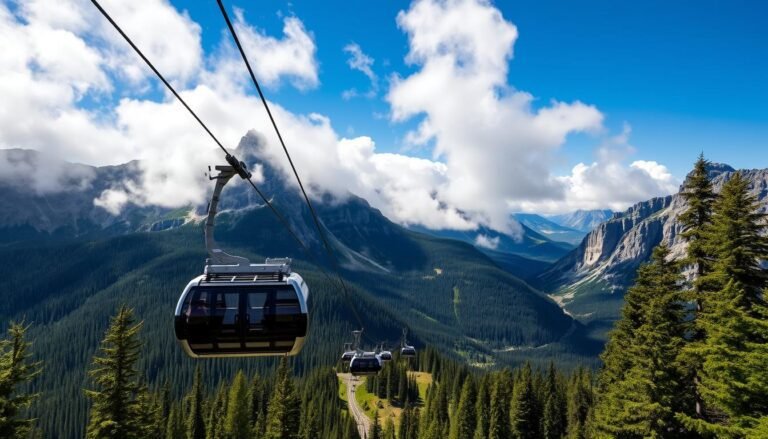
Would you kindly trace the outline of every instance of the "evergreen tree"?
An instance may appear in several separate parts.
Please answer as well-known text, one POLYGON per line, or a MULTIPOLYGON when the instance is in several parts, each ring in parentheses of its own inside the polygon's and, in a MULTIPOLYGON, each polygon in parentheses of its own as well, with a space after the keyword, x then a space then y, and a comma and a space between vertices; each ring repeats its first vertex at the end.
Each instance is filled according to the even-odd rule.
POLYGON ((165 432, 165 439, 178 439, 184 437, 185 433, 183 425, 183 417, 182 408, 177 404, 173 404, 170 409, 165 432))
POLYGON ((95 386, 94 390, 86 390, 86 394, 92 401, 87 430, 87 438, 137 438, 142 436, 142 429, 138 422, 140 408, 136 399, 139 388, 139 372, 135 367, 140 355, 141 344, 138 336, 142 323, 135 323, 133 310, 123 305, 113 318, 101 346, 101 356, 94 357, 90 374, 95 386))
POLYGON ((677 434, 686 435, 675 418, 675 414, 691 410, 692 401, 685 392, 689 386, 684 367, 679 360, 685 341, 686 323, 678 264, 668 261, 669 249, 663 245, 654 249, 651 261, 639 270, 637 284, 628 294, 628 301, 640 306, 631 326, 625 325, 628 331, 618 331, 611 334, 611 343, 617 342, 623 347, 621 352, 615 350, 604 356, 605 365, 603 372, 613 379, 609 384, 603 381, 598 402, 595 408, 593 427, 600 433, 628 438, 659 437, 673 437, 677 434), (617 355, 625 357, 618 360, 617 355))
POLYGON ((691 344, 689 350, 702 361, 697 389, 704 402, 704 413, 702 417, 693 418, 684 414, 679 415, 686 425, 704 435, 715 435, 721 437, 739 437, 752 435, 762 427, 763 418, 768 416, 768 341, 768 307, 764 290, 768 275, 760 266, 760 261, 768 259, 768 240, 764 237, 765 215, 759 213, 757 200, 749 191, 748 181, 737 172, 724 184, 713 210, 712 224, 707 231, 709 250, 716 257, 711 272, 706 275, 705 288, 712 288, 704 294, 704 310, 697 315, 696 327, 705 337, 691 344))
POLYGON ((8 329, 8 338, 0 341, 0 437, 6 438, 19 437, 26 437, 30 432, 34 420, 22 417, 21 412, 30 406, 38 394, 31 393, 18 389, 30 383, 41 371, 41 362, 31 362, 29 349, 32 344, 24 339, 28 327, 18 323, 11 323, 8 329))
MULTIPOLYGON (((695 313, 700 313, 703 308, 703 284, 712 262, 711 250, 707 244, 706 237, 706 230, 711 224, 713 205, 716 199, 716 195, 708 174, 709 163, 701 153, 692 171, 684 183, 681 193, 689 208, 679 217, 679 221, 683 228, 682 236, 688 243, 687 254, 685 263, 694 268, 695 278, 691 292, 691 298, 695 305, 695 313)), ((688 372, 692 385, 690 390, 695 400, 695 410, 698 417, 702 415, 703 407, 701 398, 696 389, 699 381, 698 375, 702 360, 693 355, 691 351, 686 349, 681 360, 688 365, 688 372)), ((693 339, 699 339, 704 335, 694 330, 691 334, 693 339)))
POLYGON ((276 385, 269 403, 266 424, 266 430, 265 437, 268 439, 290 439, 299 437, 300 423, 300 400, 295 390, 286 357, 281 358, 276 378, 276 385))
POLYGON ((534 389, 531 365, 527 363, 520 372, 514 386, 510 416, 512 437, 520 439, 534 439, 540 437, 539 427, 540 423, 540 415, 537 409, 536 395, 534 389))
POLYGON ((239 438, 246 437, 249 433, 251 429, 250 422, 251 411, 250 406, 250 397, 248 393, 248 387, 246 378, 242 370, 238 370, 229 390, 225 426, 225 430, 227 438, 239 438))
POLYGON ((455 415, 453 421, 451 433, 451 439, 472 439, 476 426, 475 406, 476 400, 473 379, 466 379, 462 388, 455 415))
POLYGON ((265 388, 264 383, 258 375, 255 375, 251 381, 251 387, 250 391, 251 401, 250 405, 251 407, 251 423, 255 424, 260 416, 266 416, 265 388))
POLYGON ((558 439, 563 437, 566 432, 566 407, 565 398, 561 390, 560 379, 553 362, 551 362, 547 373, 547 377, 543 394, 544 405, 542 423, 542 437, 545 439, 558 439))
POLYGON ((512 381, 508 371, 504 370, 496 376, 490 400, 490 417, 488 429, 488 439, 505 439, 511 436, 509 417, 510 411, 510 396, 512 385, 512 381))
POLYGON ((490 413, 490 398, 489 379, 490 375, 486 375, 481 378, 478 388, 478 392, 475 409, 477 416, 476 429, 475 427, 474 439, 484 439, 488 438, 489 424, 488 414, 490 413))
POLYGON ((146 384, 141 384, 137 393, 136 399, 138 408, 138 412, 137 423, 140 429, 140 437, 148 439, 153 438, 159 439, 163 437, 164 425, 157 423, 158 414, 160 407, 156 397, 151 394, 146 384))
POLYGON ((373 414, 373 421, 371 425, 367 435, 367 439, 382 439, 382 431, 381 426, 379 420, 378 410, 375 410, 373 414))
POLYGON ((186 420, 186 435, 187 439, 206 439, 205 424, 203 410, 203 404, 204 392, 202 380, 202 373, 199 364, 195 369, 195 371, 192 388, 188 397, 188 405, 189 409, 186 420))
POLYGON ((768 239, 762 233, 765 228, 766 215, 759 212, 759 204, 755 196, 749 192, 749 181, 743 178, 740 172, 736 172, 723 186, 719 197, 715 203, 711 225, 705 233, 709 252, 716 258, 711 272, 705 276, 705 286, 714 292, 724 288, 733 281, 735 288, 744 289, 743 299, 750 303, 763 303, 762 293, 768 282, 768 272, 759 265, 768 257, 768 239))
POLYGON ((413 413, 409 403, 406 402, 400 417, 400 423, 398 428, 397 435, 398 439, 411 439, 408 435, 408 431, 412 421, 413 413))
POLYGON ((567 394, 567 439, 585 439, 588 437, 587 432, 587 421, 589 418, 593 402, 592 378, 590 373, 586 369, 580 368, 571 376, 567 394))
MULTIPOLYGON (((705 237, 705 230, 710 225, 712 216, 712 208, 715 201, 716 195, 708 174, 709 161, 701 154, 695 164, 693 170, 689 175, 684 183, 680 194, 688 206, 687 210, 679 216, 678 220, 683 228, 681 235, 688 243, 686 264, 693 266, 699 279, 707 272, 711 261, 711 257, 707 248, 705 237)), ((697 282, 695 289, 699 291, 697 282)))
POLYGON ((219 385, 219 386, 215 395, 209 405, 208 419, 206 423, 206 439, 221 439, 225 438, 225 422, 227 410, 227 390, 223 383, 219 385))

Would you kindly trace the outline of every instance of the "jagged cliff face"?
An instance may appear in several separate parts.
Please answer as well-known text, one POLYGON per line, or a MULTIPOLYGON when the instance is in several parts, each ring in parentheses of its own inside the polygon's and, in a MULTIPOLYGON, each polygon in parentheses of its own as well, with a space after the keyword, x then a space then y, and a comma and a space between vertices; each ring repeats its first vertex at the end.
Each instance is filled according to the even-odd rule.
MULTIPOLYGON (((671 257, 680 258, 686 253, 686 243, 680 238, 681 226, 677 218, 688 208, 679 193, 639 203, 598 226, 586 236, 578 248, 567 255, 538 277, 535 282, 541 289, 549 293, 572 314, 585 320, 616 319, 621 305, 621 297, 633 280, 637 267, 649 259, 653 248, 663 242, 672 249, 671 257)), ((768 169, 739 171, 749 180, 752 193, 762 202, 761 210, 768 213, 768 169)), ((715 190, 719 192, 723 185, 736 171, 727 165, 713 164, 710 173, 715 190)))

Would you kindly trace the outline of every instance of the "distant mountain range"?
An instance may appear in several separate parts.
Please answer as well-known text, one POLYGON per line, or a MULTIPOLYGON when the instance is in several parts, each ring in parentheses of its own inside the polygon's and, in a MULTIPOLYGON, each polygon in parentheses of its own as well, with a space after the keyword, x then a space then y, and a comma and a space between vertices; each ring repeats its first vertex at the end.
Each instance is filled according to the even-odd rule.
POLYGON ((553 241, 566 243, 575 246, 579 245, 584 237, 593 227, 586 230, 578 229, 563 225, 537 214, 522 213, 518 213, 513 215, 516 220, 528 228, 533 230, 549 239, 553 241))
MULTIPOLYGON (((648 259, 653 248, 663 242, 671 247, 673 257, 679 258, 685 254, 686 244, 680 237, 681 227, 677 217, 687 209, 684 199, 678 194, 656 198, 636 204, 623 212, 614 214, 612 218, 598 226, 586 236, 580 245, 530 281, 536 286, 549 293, 572 315, 580 320, 605 329, 618 317, 624 294, 633 281, 637 267, 648 259)), ((739 171, 750 183, 751 190, 762 203, 762 211, 768 211, 768 169, 739 171)), ((729 166, 722 164, 711 164, 710 175, 717 192, 736 170, 729 166)))
POLYGON ((613 215, 613 211, 607 210, 578 210, 574 212, 565 214, 548 216, 549 220, 561 226, 580 231, 586 233, 590 232, 602 223, 609 220, 613 215))

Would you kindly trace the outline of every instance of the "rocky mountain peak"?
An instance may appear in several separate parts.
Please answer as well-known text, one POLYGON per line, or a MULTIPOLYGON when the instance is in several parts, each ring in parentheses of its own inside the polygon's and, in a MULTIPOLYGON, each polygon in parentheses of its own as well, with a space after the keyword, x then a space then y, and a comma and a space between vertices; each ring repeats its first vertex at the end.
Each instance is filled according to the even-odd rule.
MULTIPOLYGON (((621 305, 621 295, 632 282, 637 267, 649 258, 653 248, 663 242, 671 248, 671 257, 678 258, 685 254, 686 244, 680 237, 682 230, 678 218, 688 208, 682 196, 678 194, 656 198, 636 204, 597 227, 585 237, 580 246, 564 257, 538 277, 536 283, 542 289, 559 298, 559 302, 575 315, 587 316, 591 319, 616 319, 621 305)), ((739 171, 749 182, 752 193, 761 201, 761 210, 768 213, 768 169, 739 171)), ((727 164, 713 163, 710 167, 710 174, 715 191, 719 193, 724 183, 737 171, 727 164)))

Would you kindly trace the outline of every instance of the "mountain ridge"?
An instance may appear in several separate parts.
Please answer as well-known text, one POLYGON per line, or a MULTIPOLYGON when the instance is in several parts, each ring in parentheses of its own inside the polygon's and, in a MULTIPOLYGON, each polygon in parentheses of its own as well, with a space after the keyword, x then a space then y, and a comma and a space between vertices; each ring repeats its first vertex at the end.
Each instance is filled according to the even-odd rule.
MULTIPOLYGON (((609 220, 601 224, 586 236, 580 245, 531 281, 535 286, 547 292, 575 317, 587 322, 594 320, 615 320, 618 316, 624 292, 634 279, 634 273, 639 265, 648 260, 653 248, 663 242, 670 247, 671 257, 679 259, 685 255, 686 244, 681 237, 682 227, 676 219, 686 208, 686 204, 679 192, 665 197, 659 197, 635 204, 624 212, 617 213, 609 220)), ((762 212, 768 211, 768 169, 738 170, 750 183, 750 191, 760 199, 762 212)), ((716 163, 710 166, 709 170, 715 191, 719 192, 723 184, 737 171, 728 165, 716 163)))

